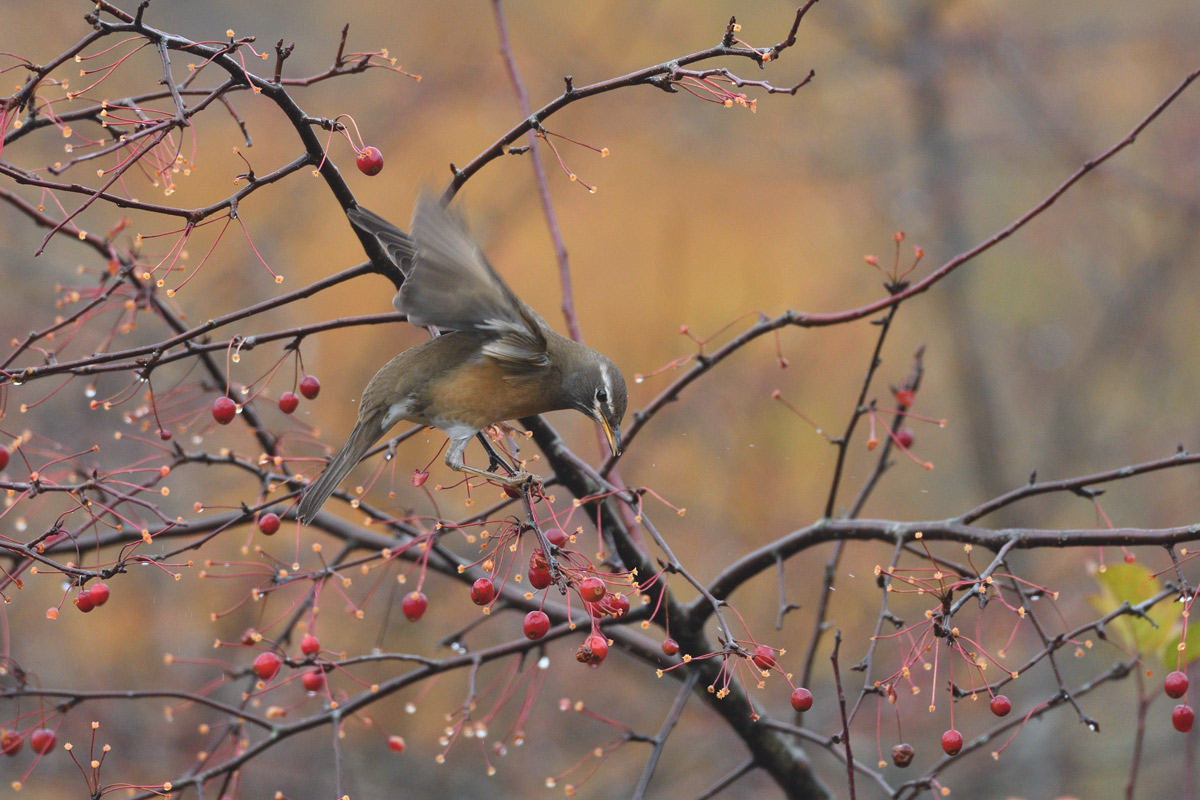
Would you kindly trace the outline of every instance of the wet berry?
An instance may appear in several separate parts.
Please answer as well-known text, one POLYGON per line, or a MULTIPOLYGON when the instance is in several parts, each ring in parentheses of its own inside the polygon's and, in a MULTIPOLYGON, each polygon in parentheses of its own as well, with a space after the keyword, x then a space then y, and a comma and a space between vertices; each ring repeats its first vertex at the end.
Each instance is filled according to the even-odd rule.
POLYGON ((606 599, 605 605, 608 611, 615 617, 621 617, 628 613, 630 609, 630 603, 627 597, 621 594, 611 594, 606 599))
POLYGON ((911 407, 915 401, 915 393, 910 389, 901 389, 895 392, 895 397, 898 404, 905 407, 911 407))
POLYGON ((427 598, 423 593, 414 591, 405 596, 402 602, 402 611, 408 620, 414 622, 418 621, 426 611, 428 604, 427 598))
POLYGON ((557 547, 562 547, 567 543, 569 538, 565 532, 559 528, 552 528, 546 531, 546 537, 549 542, 557 547))
POLYGON ((914 757, 914 750, 912 746, 906 743, 902 743, 894 746, 891 750, 891 755, 893 762, 897 767, 904 768, 908 767, 911 763, 914 757))
POLYGON ((0 471, 6 468, 9 462, 10 457, 9 452, 6 448, 0 447, 0 471))
POLYGON ((807 688, 799 687, 792 692, 790 699, 791 704, 794 710, 798 712, 804 712, 810 710, 813 704, 813 695, 807 688))
POLYGON ((319 381, 315 376, 307 375, 302 378, 299 384, 300 393, 307 399, 312 400, 318 396, 321 387, 319 381))
POLYGON ((277 675, 280 669, 282 663, 279 657, 273 653, 269 652, 263 652, 253 661, 252 668, 255 674, 263 681, 269 681, 277 675))
POLYGON ((291 414, 295 411, 299 404, 299 397, 290 391, 284 391, 281 395, 278 402, 279 407, 282 412, 286 414, 291 414))
POLYGON ((110 595, 110 589, 105 583, 95 583, 88 588, 89 594, 94 606, 97 607, 104 605, 108 600, 110 595))
POLYGON ((1192 708, 1185 704, 1180 704, 1175 706, 1172 712, 1172 723, 1176 730, 1182 733, 1186 733, 1192 730, 1194 722, 1194 712, 1192 708))
POLYGON ((300 645, 301 652, 306 656, 311 657, 315 656, 320 652, 321 648, 319 640, 314 636, 310 634, 306 634, 303 638, 300 645))
POLYGON ((550 623, 548 616, 543 612, 539 610, 535 610, 528 613, 525 618, 523 628, 525 636, 532 640, 537 640, 545 636, 549 629, 550 623))
POLYGON ((406 746, 405 741, 403 738, 397 735, 388 736, 387 745, 389 749, 398 754, 403 752, 406 746))
POLYGON ((319 669, 312 669, 304 673, 301 678, 301 682, 305 690, 311 692, 316 692, 321 690, 325 684, 325 676, 323 671, 319 669))
POLYGON ((268 513, 260 516, 258 523, 258 527, 263 534, 269 536, 274 534, 279 530, 281 523, 280 519, 276 513, 268 513))
POLYGON ((915 440, 912 431, 905 429, 896 432, 896 440, 899 445, 904 448, 911 448, 915 440))
POLYGON ((954 729, 950 729, 943 733, 941 739, 941 744, 943 749, 948 755, 953 756, 961 751, 963 744, 963 738, 960 732, 954 729))
POLYGON ((383 159, 381 151, 375 147, 371 146, 363 149, 356 157, 356 163, 361 172, 369 176, 377 175, 383 169, 383 159))
POLYGON ((661 645, 661 648, 664 654, 671 656, 678 654, 680 647, 677 641, 669 637, 664 639, 661 645))
POLYGON ((470 594, 472 602, 477 605, 484 606, 491 602, 495 595, 495 588, 493 582, 487 578, 480 578, 473 583, 470 594))
POLYGON ((1173 671, 1167 675, 1164 681, 1164 690, 1167 695, 1172 698, 1179 698, 1185 695, 1189 686, 1189 680, 1186 674, 1180 671, 1173 671))
POLYGON ((212 414, 217 423, 224 425, 228 424, 233 420, 236 415, 237 407, 235 402, 228 397, 223 396, 216 399, 212 406, 212 414))
POLYGON ((999 717, 1003 717, 1009 714, 1012 709, 1011 703, 1005 695, 996 695, 990 700, 989 707, 993 714, 999 717))

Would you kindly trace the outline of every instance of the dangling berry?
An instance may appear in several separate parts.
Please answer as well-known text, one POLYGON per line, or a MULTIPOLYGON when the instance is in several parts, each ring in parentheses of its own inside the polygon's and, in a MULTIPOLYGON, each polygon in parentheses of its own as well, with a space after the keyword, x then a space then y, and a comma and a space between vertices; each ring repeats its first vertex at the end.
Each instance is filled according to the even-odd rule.
POLYGON ((381 151, 372 145, 363 149, 356 157, 356 163, 361 172, 368 176, 373 176, 378 174, 383 168, 383 159, 381 151))
POLYGON ((305 690, 311 692, 316 692, 321 690, 325 684, 325 676, 323 671, 319 669, 313 669, 304 673, 301 678, 301 682, 305 690))
POLYGON ((321 387, 319 381, 315 376, 307 375, 302 378, 299 384, 300 393, 307 399, 312 400, 318 396, 321 387))
POLYGON ((584 601, 594 603, 600 601, 605 595, 607 590, 602 580, 596 577, 589 577, 582 580, 579 585, 579 592, 581 597, 584 601))
POLYGON ((963 744, 963 738, 960 732, 954 729, 949 729, 941 736, 941 744, 943 749, 947 755, 953 756, 961 751, 963 744))
POLYGON ((891 756, 894 764, 900 768, 905 768, 910 765, 914 757, 914 750, 912 746, 906 743, 902 743, 894 746, 891 750, 891 756))
POLYGON ((406 746, 404 739, 397 735, 388 736, 387 745, 389 749, 398 754, 403 753, 406 746))
POLYGON ((35 730, 30 734, 29 739, 30 745, 34 752, 43 755, 53 749, 56 743, 56 736, 53 730, 46 728, 40 728, 35 730))
POLYGON ((552 528, 546 531, 546 537, 549 542, 557 547, 563 547, 568 541, 568 536, 561 528, 552 528))
POLYGON ((9 462, 10 457, 9 452, 6 448, 0 447, 0 471, 4 470, 7 466, 9 462))
POLYGON ((993 714, 999 717, 1003 717, 1009 714, 1012 709, 1011 703, 1005 695, 996 695, 990 700, 989 707, 993 714))
POLYGON ((286 391, 281 394, 278 403, 279 407, 282 412, 286 414, 291 414, 295 411, 299 404, 299 397, 290 391, 286 391))
POLYGON ((774 656, 774 650, 766 645, 758 645, 756 648, 752 657, 752 661, 758 669, 765 671, 777 666, 774 656))
POLYGON ((103 605, 109 600, 110 592, 109 587, 103 583, 96 583, 89 587, 89 593, 93 604, 96 608, 103 605))
POLYGON ((628 613, 630 609, 630 603, 627 597, 621 594, 612 594, 607 597, 605 605, 613 617, 621 617, 628 613))
POLYGON ((895 392, 895 398, 898 404, 904 407, 911 407, 915 401, 915 393, 910 389, 901 389, 895 392))
POLYGON ((233 420, 236 415, 237 407, 235 402, 229 397, 222 396, 217 398, 214 402, 212 408, 212 414, 217 423, 224 425, 228 424, 233 420))
POLYGON ((274 534, 279 530, 281 523, 280 518, 274 513, 267 513, 259 517, 258 526, 261 532, 265 535, 270 536, 274 534))
POLYGON ((1177 699, 1185 695, 1189 686, 1189 680, 1186 674, 1180 671, 1173 671, 1167 675, 1164 681, 1164 691, 1169 697, 1177 699))
POLYGON ((552 581, 548 566, 544 564, 539 567, 531 566, 528 573, 529 582, 532 588, 536 590, 541 590, 551 585, 552 581))
POLYGON ((550 623, 548 616, 543 612, 539 610, 535 610, 528 613, 525 618, 523 628, 525 636, 529 639, 536 640, 545 636, 549 629, 550 623))
POLYGON ((896 440, 899 445, 904 448, 911 448, 915 440, 912 431, 906 429, 902 429, 896 433, 896 440))
POLYGON ((1180 704, 1175 706, 1172 712, 1172 723, 1176 730, 1182 733, 1186 733, 1192 730, 1194 722, 1194 712, 1192 708, 1185 704, 1180 704))
POLYGON ((402 605, 402 611, 409 621, 415 622, 419 620, 426 611, 428 604, 427 598, 423 593, 414 591, 403 598, 402 605))
POLYGON ((790 701, 793 708, 796 712, 804 712, 810 710, 813 704, 813 695, 808 689, 801 687, 797 687, 791 694, 790 701))
POLYGON ((263 681, 269 681, 277 675, 280 669, 282 663, 279 657, 271 652, 262 652, 254 661, 252 665, 253 672, 263 681))
POLYGON ((95 608, 95 603, 91 596, 90 590, 84 588, 76 597, 73 602, 81 612, 87 613, 95 608))
POLYGON ((491 602, 495 595, 495 587, 491 580, 487 578, 481 578, 476 580, 472 586, 470 594, 472 602, 477 605, 484 606, 491 602))
POLYGON ((581 663, 592 665, 598 665, 607 657, 608 647, 607 639, 603 635, 597 634, 592 634, 577 648, 576 659, 581 663))
POLYGON ((21 750, 23 743, 23 737, 18 733, 0 729, 0 753, 9 756, 16 756, 21 750))
POLYGON ((664 639, 661 645, 662 651, 668 656, 674 656, 679 652, 680 647, 677 641, 669 637, 664 639))
POLYGON ((302 639, 300 647, 301 651, 305 656, 310 657, 316 656, 320 652, 321 648, 319 640, 314 636, 310 634, 306 634, 302 639))

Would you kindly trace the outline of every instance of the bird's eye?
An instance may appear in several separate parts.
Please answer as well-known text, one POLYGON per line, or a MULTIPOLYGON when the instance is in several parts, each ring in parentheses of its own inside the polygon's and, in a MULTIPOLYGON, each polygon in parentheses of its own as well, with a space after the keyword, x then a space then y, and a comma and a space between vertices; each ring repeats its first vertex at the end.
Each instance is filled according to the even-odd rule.
POLYGON ((597 390, 596 395, 596 399, 598 402, 605 403, 608 399, 608 395, 605 389, 602 388, 597 390))

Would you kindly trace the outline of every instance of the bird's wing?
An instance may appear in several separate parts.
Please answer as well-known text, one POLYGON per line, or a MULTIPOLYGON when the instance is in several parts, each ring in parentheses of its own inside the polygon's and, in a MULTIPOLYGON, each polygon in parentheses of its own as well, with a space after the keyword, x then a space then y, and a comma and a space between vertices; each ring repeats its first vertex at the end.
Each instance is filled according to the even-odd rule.
POLYGON ((376 214, 361 206, 356 206, 346 211, 348 219, 360 237, 371 237, 377 241, 403 275, 407 276, 411 272, 415 246, 411 236, 376 214))
POLYGON ((396 305, 413 324, 454 330, 483 332, 493 336, 482 348, 485 354, 516 370, 538 368, 548 364, 543 321, 516 296, 489 265, 481 250, 468 233, 460 216, 444 209, 429 196, 421 196, 416 206, 411 227, 416 249, 412 270, 397 296, 396 305))

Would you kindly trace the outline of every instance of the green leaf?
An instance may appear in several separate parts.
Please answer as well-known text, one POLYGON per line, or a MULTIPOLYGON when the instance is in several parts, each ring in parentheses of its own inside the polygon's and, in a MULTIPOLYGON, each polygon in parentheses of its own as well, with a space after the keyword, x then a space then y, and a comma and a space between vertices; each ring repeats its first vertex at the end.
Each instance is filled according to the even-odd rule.
MULTIPOLYGON (((1121 646, 1142 656, 1165 654, 1164 663, 1174 664, 1174 655, 1165 653, 1173 638, 1178 643, 1182 610, 1168 598, 1156 604, 1146 615, 1153 623, 1144 618, 1131 615, 1123 615, 1109 622, 1107 628, 1110 636, 1114 637, 1121 646)), ((1126 603, 1136 606, 1160 592, 1162 588, 1159 582, 1149 570, 1139 564, 1113 564, 1102 572, 1097 572, 1095 576, 1101 590, 1099 594, 1090 596, 1089 601, 1099 612, 1107 614, 1126 603)), ((1199 644, 1196 655, 1200 655, 1199 644)), ((1192 640, 1200 639, 1193 635, 1192 640)))

